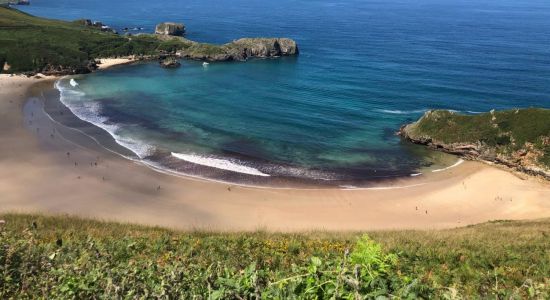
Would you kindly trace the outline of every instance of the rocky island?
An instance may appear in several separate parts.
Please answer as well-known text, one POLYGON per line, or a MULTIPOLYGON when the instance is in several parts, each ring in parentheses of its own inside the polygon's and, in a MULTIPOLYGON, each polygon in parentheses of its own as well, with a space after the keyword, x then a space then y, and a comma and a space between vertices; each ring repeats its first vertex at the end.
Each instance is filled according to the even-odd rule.
POLYGON ((502 165, 521 172, 550 179, 550 109, 530 108, 491 112, 474 115, 465 115, 445 110, 434 110, 426 112, 418 121, 401 127, 399 135, 412 142, 418 144, 426 145, 433 149, 458 155, 467 159, 483 161, 502 165))
POLYGON ((184 24, 180 23, 170 22, 165 22, 157 25, 155 29, 155 34, 166 35, 177 36, 181 36, 185 34, 185 28, 184 24))
MULTIPOLYGON (((286 38, 242 38, 226 44, 218 45, 196 42, 183 37, 185 33, 185 25, 181 23, 169 22, 158 24, 153 34, 119 35, 109 26, 97 21, 79 20, 72 22, 45 19, 29 15, 8 7, 0 7, 0 40, 8 40, 12 42, 0 44, 0 73, 24 73, 30 75, 38 73, 49 75, 61 75, 87 73, 97 69, 97 60, 104 58, 115 58, 128 57, 138 60, 149 60, 167 57, 211 61, 244 61, 251 58, 272 58, 299 54, 297 43, 293 40, 286 38)), ((177 66, 171 59, 168 66, 177 66)))
POLYGON ((170 56, 165 58, 160 59, 159 63, 161 67, 166 68, 177 68, 181 66, 181 64, 177 58, 173 57, 170 56))
POLYGON ((217 61, 244 61, 250 58, 271 58, 283 56, 290 56, 298 54, 298 47, 295 41, 285 38, 243 38, 220 46, 195 42, 182 38, 179 40, 183 43, 181 49, 176 52, 176 55, 180 57, 198 60, 217 61))

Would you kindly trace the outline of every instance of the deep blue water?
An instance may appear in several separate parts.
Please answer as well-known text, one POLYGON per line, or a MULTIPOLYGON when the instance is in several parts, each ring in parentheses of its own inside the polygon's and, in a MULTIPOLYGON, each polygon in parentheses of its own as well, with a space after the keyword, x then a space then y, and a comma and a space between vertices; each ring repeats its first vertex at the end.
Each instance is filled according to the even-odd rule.
POLYGON ((99 20, 115 28, 142 27, 148 33, 160 21, 178 21, 187 24, 188 38, 202 42, 223 43, 242 37, 277 36, 293 38, 298 42, 301 52, 300 57, 271 60, 254 60, 242 63, 213 63, 205 68, 198 62, 185 62, 179 70, 165 70, 152 63, 121 67, 76 79, 80 84, 76 89, 62 81, 64 100, 76 114, 109 130, 124 144, 148 160, 182 172, 209 177, 242 180, 270 175, 272 179, 282 177, 316 178, 349 181, 410 174, 427 165, 453 163, 441 160, 420 148, 408 145, 393 135, 400 125, 418 118, 427 109, 441 108, 470 113, 518 107, 550 107, 550 1, 532 0, 452 1, 448 0, 382 1, 360 0, 328 1, 319 0, 281 1, 237 0, 227 1, 200 0, 160 2, 156 1, 113 1, 35 0, 23 10, 36 15, 69 20, 84 18, 99 20), (227 173, 228 168, 241 173, 227 173), (183 154, 176 158, 171 152, 183 154))

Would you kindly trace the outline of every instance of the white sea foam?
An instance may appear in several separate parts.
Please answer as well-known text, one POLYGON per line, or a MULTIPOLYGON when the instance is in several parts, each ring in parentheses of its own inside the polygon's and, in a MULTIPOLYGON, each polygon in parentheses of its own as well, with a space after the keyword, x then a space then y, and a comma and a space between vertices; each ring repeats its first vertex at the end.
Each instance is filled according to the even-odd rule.
POLYGON ((78 86, 79 85, 74 79, 70 79, 70 85, 74 87, 78 86))
POLYGON ((409 175, 412 177, 414 177, 422 175, 424 173, 414 173, 409 175))
MULTIPOLYGON (((134 153, 140 158, 148 156, 153 150, 155 148, 140 141, 119 135, 118 133, 120 129, 119 126, 112 124, 108 124, 108 119, 100 115, 101 109, 101 105, 100 103, 82 99, 85 97, 85 93, 79 90, 71 88, 62 84, 62 80, 58 80, 55 85, 56 89, 60 92, 60 101, 76 116, 80 119, 101 128, 110 134, 118 144, 128 149, 134 153)), ((75 87, 70 81, 71 86, 75 87)))
POLYGON ((380 109, 376 109, 376 111, 389 114, 414 114, 423 113, 427 110, 426 109, 412 110, 398 110, 380 109))
POLYGON ((463 163, 465 161, 461 159, 459 159, 456 163, 452 165, 445 168, 440 169, 432 170, 432 172, 439 172, 447 170, 455 167, 463 163))
MULTIPOLYGON (((429 109, 409 110, 399 110, 381 109, 377 109, 374 111, 390 114, 398 114, 402 115, 413 114, 417 114, 426 112, 429 109)), ((484 112, 466 110, 468 111, 462 111, 451 109, 445 109, 453 113, 459 113, 463 112, 471 114, 480 114, 484 112)))
POLYGON ((335 175, 328 172, 321 171, 304 168, 289 166, 273 165, 265 168, 269 173, 274 175, 281 176, 285 176, 301 178, 308 178, 317 180, 321 180, 328 181, 337 179, 335 175))
POLYGON ((339 187, 343 189, 356 189, 359 187, 352 185, 340 185, 339 187))
POLYGON ((425 185, 427 183, 419 183, 417 184, 408 185, 400 186, 386 186, 366 187, 358 187, 351 185, 344 185, 338 186, 343 190, 349 191, 364 190, 387 190, 402 189, 406 189, 425 185))
POLYGON ((172 156, 182 160, 196 164, 210 167, 225 170, 246 174, 258 176, 262 176, 266 177, 271 175, 262 172, 254 168, 239 164, 229 160, 217 158, 201 156, 193 154, 185 154, 171 152, 172 156))

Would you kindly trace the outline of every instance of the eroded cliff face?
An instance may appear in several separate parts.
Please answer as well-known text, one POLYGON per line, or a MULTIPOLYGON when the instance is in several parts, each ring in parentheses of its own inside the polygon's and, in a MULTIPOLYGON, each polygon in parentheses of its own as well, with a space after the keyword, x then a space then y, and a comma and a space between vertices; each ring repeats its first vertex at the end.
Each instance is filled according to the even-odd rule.
POLYGON ((550 167, 546 162, 548 158, 550 147, 550 110, 540 109, 526 109, 503 112, 493 112, 477 116, 466 116, 447 111, 428 111, 416 122, 402 126, 398 134, 410 142, 427 146, 432 149, 458 155, 467 159, 483 161, 502 165, 523 173, 542 177, 550 181, 550 167), (534 133, 527 138, 518 135, 526 130, 534 133), (529 118, 531 113, 533 124, 525 124, 529 118), (515 128, 513 124, 521 124, 515 128), (547 124, 543 121, 547 117, 547 124), (542 122, 537 121, 542 118, 542 122))
MULTIPOLYGON (((55 65, 49 64, 44 67, 39 73, 46 75, 62 76, 63 75, 86 74, 94 71, 98 68, 96 60, 89 60, 84 64, 76 66, 71 66, 55 65)), ((29 75, 35 74, 35 72, 29 72, 29 75)))
POLYGON ((273 57, 294 55, 298 53, 298 48, 295 41, 287 38, 242 38, 226 45, 240 50, 240 52, 245 59, 249 57, 273 57))

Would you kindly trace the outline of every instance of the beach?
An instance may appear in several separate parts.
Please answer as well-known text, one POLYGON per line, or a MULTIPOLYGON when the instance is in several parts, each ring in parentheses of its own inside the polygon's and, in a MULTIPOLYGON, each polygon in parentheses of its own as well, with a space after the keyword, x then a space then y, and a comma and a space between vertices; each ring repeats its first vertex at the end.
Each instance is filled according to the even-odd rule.
MULTIPOLYGON (((365 189, 284 189, 248 187, 166 174, 136 161, 132 161, 104 148, 87 135, 54 122, 43 110, 42 93, 53 86, 55 78, 40 79, 0 75, 0 134, 2 142, 0 149, 0 212, 27 212, 53 214, 67 214, 96 219, 136 223, 188 230, 243 231, 259 230, 292 232, 317 230, 346 231, 401 229, 433 229, 458 227, 492 220, 511 219, 534 219, 550 217, 550 184, 539 179, 517 175, 502 169, 477 162, 467 161, 452 168, 436 173, 378 183, 376 187, 365 189)), ((104 62, 103 66, 117 64, 104 62)))
POLYGON ((132 63, 136 61, 136 59, 131 57, 126 57, 128 58, 120 58, 100 59, 99 61, 98 68, 99 70, 103 70, 114 66, 118 66, 132 63))

